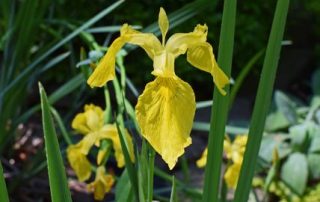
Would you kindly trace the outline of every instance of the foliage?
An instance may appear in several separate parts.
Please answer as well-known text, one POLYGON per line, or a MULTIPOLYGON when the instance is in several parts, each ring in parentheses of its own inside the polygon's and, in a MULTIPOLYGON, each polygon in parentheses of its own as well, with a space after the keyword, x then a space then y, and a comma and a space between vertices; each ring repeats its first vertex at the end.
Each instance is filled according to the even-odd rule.
POLYGON ((263 138, 260 153, 261 158, 270 163, 271 163, 271 153, 275 148, 280 156, 276 163, 274 162, 272 166, 274 169, 269 170, 268 175, 272 180, 266 181, 265 187, 269 187, 271 183, 285 184, 286 188, 290 190, 287 194, 281 194, 280 196, 287 199, 291 195, 295 195, 301 198, 307 194, 308 187, 311 187, 313 183, 319 181, 320 177, 320 157, 319 153, 320 149, 319 145, 320 135, 320 121, 318 115, 320 112, 320 98, 317 93, 318 83, 314 83, 314 94, 309 105, 305 105, 300 102, 296 98, 290 97, 279 91, 276 92, 275 97, 276 110, 269 115, 267 120, 266 129, 269 133, 263 138))

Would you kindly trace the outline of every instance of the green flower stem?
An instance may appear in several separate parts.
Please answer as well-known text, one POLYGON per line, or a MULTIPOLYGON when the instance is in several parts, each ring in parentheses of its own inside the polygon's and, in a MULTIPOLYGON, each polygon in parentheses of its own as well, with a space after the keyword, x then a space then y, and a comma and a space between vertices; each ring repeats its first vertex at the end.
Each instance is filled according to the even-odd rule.
MULTIPOLYGON (((213 101, 214 99, 214 104, 212 108, 211 117, 211 122, 209 136, 207 163, 205 170, 205 179, 204 186, 203 201, 206 202, 219 201, 219 187, 221 167, 222 162, 223 142, 224 137, 229 105, 229 85, 225 88, 227 95, 223 97, 215 86, 213 101)), ((220 38, 219 48, 218 63, 229 78, 231 74, 232 57, 233 53, 234 35, 235 26, 236 10, 236 0, 225 0, 224 5, 220 38)))
POLYGON ((235 194, 234 202, 242 202, 247 201, 249 194, 256 164, 257 160, 263 132, 265 124, 266 116, 269 109, 275 77, 279 59, 281 47, 281 42, 283 37, 287 13, 288 12, 289 0, 278 0, 277 5, 273 22, 262 71, 257 94, 251 122, 249 131, 248 140, 244 157, 243 164, 241 169, 240 176, 235 194))
POLYGON ((154 173, 154 167, 155 151, 148 142, 147 144, 148 150, 148 183, 147 201, 148 202, 152 202, 153 200, 153 191, 154 173))
POLYGON ((111 107, 110 94, 108 89, 107 86, 104 86, 104 90, 105 102, 106 106, 105 109, 105 113, 104 122, 106 123, 110 123, 111 119, 112 110, 111 107))

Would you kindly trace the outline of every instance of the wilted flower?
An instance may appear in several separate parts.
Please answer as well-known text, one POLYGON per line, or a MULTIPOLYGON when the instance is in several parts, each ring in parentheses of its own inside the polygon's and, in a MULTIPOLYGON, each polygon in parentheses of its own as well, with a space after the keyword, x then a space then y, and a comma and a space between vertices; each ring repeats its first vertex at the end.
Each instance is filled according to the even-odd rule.
POLYGON ((155 80, 147 84, 143 93, 139 98, 136 107, 136 115, 139 126, 143 135, 161 156, 172 170, 177 161, 178 157, 184 153, 184 148, 191 144, 190 134, 192 126, 195 110, 195 99, 193 91, 190 85, 182 80, 175 74, 174 67, 175 58, 186 53, 188 62, 198 69, 208 72, 213 76, 213 80, 220 92, 224 95, 227 93, 222 88, 229 83, 229 79, 218 66, 215 59, 211 45, 206 42, 207 36, 207 25, 197 25, 192 33, 177 33, 170 37, 165 44, 166 35, 169 27, 169 22, 165 12, 161 7, 159 15, 159 25, 162 35, 162 44, 156 36, 150 33, 142 33, 125 24, 122 27, 120 36, 113 42, 93 73, 88 80, 88 84, 92 87, 105 85, 106 82, 115 78, 115 58, 118 51, 127 43, 133 44, 142 47, 153 62, 153 69, 152 74, 156 76, 155 80))

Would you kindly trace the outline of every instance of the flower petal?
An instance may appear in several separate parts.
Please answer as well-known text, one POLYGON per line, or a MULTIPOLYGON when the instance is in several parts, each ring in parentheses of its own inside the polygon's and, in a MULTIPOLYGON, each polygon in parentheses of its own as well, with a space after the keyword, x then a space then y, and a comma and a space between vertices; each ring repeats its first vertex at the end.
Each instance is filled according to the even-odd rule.
POLYGON ((164 45, 165 41, 165 37, 168 31, 169 27, 169 21, 166 14, 165 10, 161 7, 160 9, 158 22, 160 30, 161 30, 162 36, 162 42, 164 45))
POLYGON ((194 30, 193 32, 187 33, 178 33, 173 35, 169 38, 165 48, 168 52, 173 54, 176 58, 177 57, 182 54, 185 54, 188 48, 192 47, 199 43, 202 43, 206 41, 207 33, 207 29, 208 29, 206 25, 197 25, 194 30))
POLYGON ((119 37, 112 43, 107 52, 96 68, 93 73, 89 78, 87 82, 91 87, 99 87, 103 86, 107 82, 111 80, 115 77, 115 61, 117 52, 126 44, 124 43, 130 43, 142 47, 147 53, 152 60, 156 51, 163 49, 157 37, 152 34, 148 33, 142 33, 135 30, 126 24, 124 24, 121 29, 121 36, 119 37))
POLYGON ((229 84, 229 79, 225 74, 219 67, 217 63, 213 54, 213 50, 211 45, 209 43, 205 42, 204 43, 200 43, 189 48, 187 52, 187 59, 189 63, 198 68, 211 74, 216 85, 218 89, 221 94, 225 95, 226 93, 223 89, 225 85, 229 84))
POLYGON ((89 191, 94 193, 94 196, 95 200, 103 200, 106 193, 110 192, 111 188, 112 187, 114 183, 114 179, 112 175, 106 174, 105 168, 103 166, 99 166, 97 169, 96 176, 94 182, 93 182, 88 185, 88 189, 89 191))
POLYGON ((147 85, 143 93, 139 98, 136 108, 136 112, 137 120, 142 132, 142 134, 162 157, 171 170, 174 167, 177 161, 178 157, 184 153, 184 148, 191 144, 190 134, 192 126, 195 110, 195 99, 193 91, 189 84, 188 84, 177 77, 171 78, 156 77, 156 79, 148 84, 147 85))
POLYGON ((76 130, 80 133, 86 135, 86 134, 100 130, 100 128, 102 128, 104 120, 104 113, 102 109, 98 106, 96 106, 92 104, 88 105, 85 105, 83 114, 82 112, 76 115, 72 122, 72 128, 76 130))
POLYGON ((197 167, 201 168, 205 167, 207 161, 207 157, 208 149, 207 147, 203 152, 201 157, 198 161, 197 159, 196 165, 197 163, 197 167))
MULTIPOLYGON (((117 162, 117 166, 120 168, 124 166, 125 164, 124 156, 123 154, 119 136, 117 128, 115 125, 109 125, 111 124, 104 126, 101 132, 101 137, 104 138, 108 139, 112 141, 113 148, 115 152, 115 157, 117 162)), ((134 161, 134 153, 132 140, 130 135, 127 130, 126 133, 126 144, 129 151, 129 154, 132 161, 134 161)))
POLYGON ((235 189, 236 188, 239 176, 241 167, 241 164, 235 163, 233 164, 227 168, 226 172, 225 173, 224 178, 228 187, 231 188, 235 189))
POLYGON ((91 174, 91 165, 87 158, 86 157, 81 151, 82 146, 81 144, 78 144, 74 145, 70 145, 67 149, 67 157, 70 164, 70 165, 75 172, 79 180, 80 181, 84 181, 90 178, 91 174))

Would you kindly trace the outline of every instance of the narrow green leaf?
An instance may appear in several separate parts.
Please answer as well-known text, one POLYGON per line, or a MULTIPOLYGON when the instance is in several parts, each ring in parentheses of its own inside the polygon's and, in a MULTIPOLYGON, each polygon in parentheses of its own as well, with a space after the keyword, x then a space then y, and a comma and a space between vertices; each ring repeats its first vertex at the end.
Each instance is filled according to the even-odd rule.
POLYGON ((122 121, 117 121, 116 124, 118 130, 122 151, 124 155, 125 163, 126 168, 128 172, 129 178, 133 188, 134 194, 137 200, 139 197, 138 182, 137 178, 136 171, 132 162, 131 161, 128 149, 125 138, 123 130, 122 131, 121 126, 123 129, 123 123, 120 122, 122 121))
POLYGON ((65 170, 63 163, 57 138, 55 129, 51 115, 50 109, 50 105, 48 100, 44 89, 39 82, 39 89, 41 98, 42 120, 43 129, 45 140, 45 146, 47 159, 49 180, 51 196, 52 202, 65 202, 72 201, 66 177, 65 170))
POLYGON ((9 85, 7 85, 5 89, 0 93, 0 97, 5 94, 11 89, 20 83, 19 82, 19 81, 29 74, 36 67, 55 51, 64 45, 77 36, 86 29, 88 28, 98 21, 106 15, 108 14, 124 2, 124 0, 119 0, 96 15, 85 23, 80 27, 76 29, 62 40, 53 47, 51 48, 46 52, 44 54, 40 56, 33 62, 25 68, 24 69, 9 85))
POLYGON ((280 54, 281 46, 289 4, 289 0, 282 0, 277 2, 275 14, 273 21, 271 32, 267 48, 264 62, 258 89, 248 136, 248 140, 244 156, 243 164, 241 170, 234 201, 237 202, 243 202, 248 200, 250 190, 253 176, 258 157, 259 150, 264 129, 267 112, 268 112, 271 100, 273 86, 274 82, 280 54))
POLYGON ((311 153, 310 155, 309 153, 307 157, 308 163, 310 174, 313 180, 314 179, 319 179, 320 177, 320 154, 315 154, 311 153))
POLYGON ((5 181, 3 173, 3 169, 0 161, 0 201, 3 202, 9 202, 9 199, 7 190, 5 181))
MULTIPOLYGON (((223 145, 223 141, 225 133, 225 128, 227 120, 229 104, 229 86, 225 87, 227 95, 223 97, 219 92, 216 86, 215 89, 213 99, 214 103, 211 114, 210 132, 209 132, 207 164, 205 170, 205 177, 203 199, 204 202, 219 201, 219 188, 221 169, 222 159, 223 145)), ((235 24, 236 12, 236 8, 237 0, 225 0, 224 5, 220 37, 218 60, 218 64, 230 79, 231 72, 232 58, 233 53, 234 37, 235 24)))
POLYGON ((172 187, 171 191, 170 202, 177 202, 177 200, 176 187, 175 178, 176 177, 172 176, 172 187))
POLYGON ((287 160, 283 165, 281 171, 281 177, 282 179, 286 184, 288 186, 295 192, 300 195, 303 195, 304 192, 307 184, 308 174, 308 166, 307 159, 305 155, 300 153, 292 153, 287 160))
POLYGON ((71 146, 72 142, 70 135, 67 131, 61 118, 61 117, 55 108, 51 107, 51 112, 59 127, 63 137, 65 141, 69 146, 70 144, 71 146))
POLYGON ((132 187, 127 170, 126 168, 122 173, 122 174, 116 185, 115 196, 116 201, 119 202, 124 202, 133 201, 133 196, 132 187))

